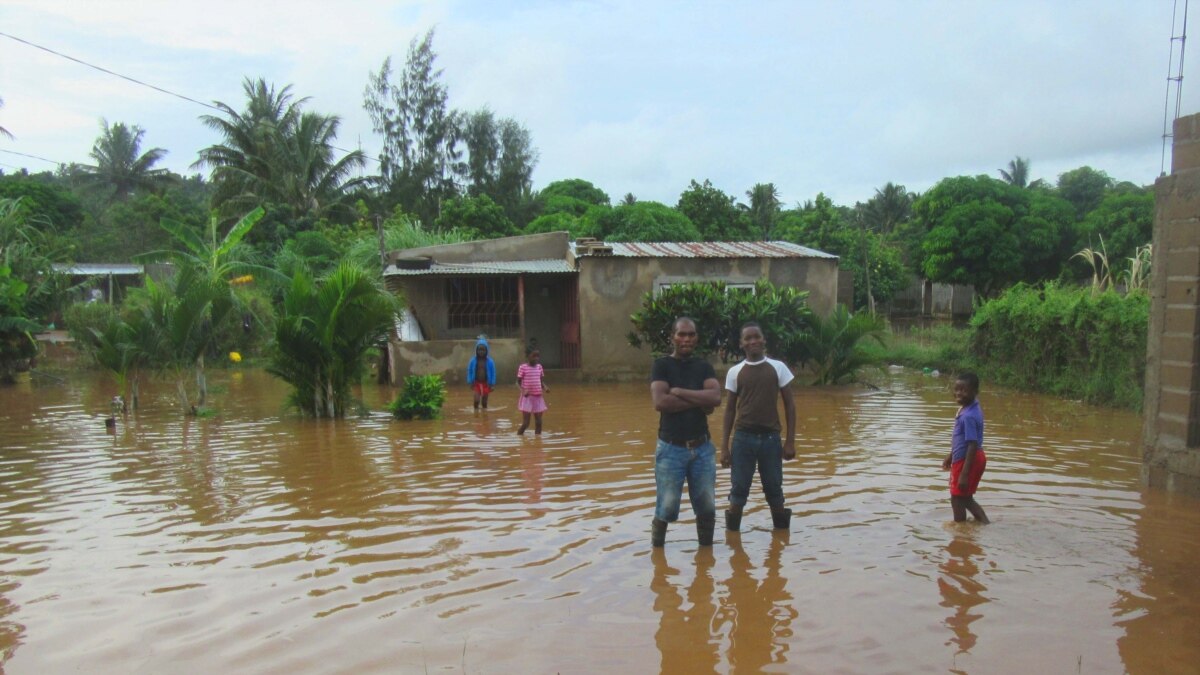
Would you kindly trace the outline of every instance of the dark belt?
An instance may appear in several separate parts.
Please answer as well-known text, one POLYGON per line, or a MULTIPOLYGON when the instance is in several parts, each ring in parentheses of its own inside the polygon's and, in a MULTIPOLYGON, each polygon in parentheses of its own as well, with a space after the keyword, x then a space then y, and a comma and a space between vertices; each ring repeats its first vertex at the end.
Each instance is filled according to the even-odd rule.
POLYGON ((761 427, 753 427, 751 428, 736 428, 734 433, 741 433, 758 436, 766 436, 779 435, 781 430, 761 427))
POLYGON ((695 449, 709 441, 709 436, 706 434, 702 436, 691 439, 673 439, 660 434, 659 440, 672 445, 684 447, 688 449, 695 449))

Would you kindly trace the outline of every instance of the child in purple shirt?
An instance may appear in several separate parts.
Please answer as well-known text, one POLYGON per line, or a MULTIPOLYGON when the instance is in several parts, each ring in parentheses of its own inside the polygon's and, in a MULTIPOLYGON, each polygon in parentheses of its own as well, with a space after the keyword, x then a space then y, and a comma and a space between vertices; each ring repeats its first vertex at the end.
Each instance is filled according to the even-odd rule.
POLYGON ((986 457, 983 450, 983 415, 977 399, 979 388, 979 378, 975 373, 965 372, 958 375, 953 390, 956 402, 961 406, 955 418, 951 451, 942 464, 942 469, 951 471, 950 480, 951 504, 955 522, 964 522, 968 511, 982 525, 990 522, 981 506, 973 498, 986 466, 986 457))

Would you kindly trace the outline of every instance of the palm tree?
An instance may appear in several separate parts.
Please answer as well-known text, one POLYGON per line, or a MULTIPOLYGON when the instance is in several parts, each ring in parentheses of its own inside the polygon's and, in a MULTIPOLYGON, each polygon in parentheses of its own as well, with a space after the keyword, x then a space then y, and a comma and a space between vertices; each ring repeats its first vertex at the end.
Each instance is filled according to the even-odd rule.
POLYGON ((888 182, 882 188, 876 189, 874 196, 864 205, 861 213, 864 225, 871 229, 886 235, 891 233, 897 225, 907 220, 910 216, 914 199, 914 194, 908 192, 905 187, 888 182))
POLYGON ((749 214, 752 222, 762 235, 763 240, 770 239, 775 221, 781 209, 781 204, 776 186, 772 183, 761 184, 756 185, 750 190, 746 194, 750 201, 749 214))
POLYGON ((365 355, 384 338, 393 325, 399 305, 395 296, 381 287, 375 276, 350 263, 343 262, 335 271, 318 283, 303 271, 298 272, 284 295, 282 308, 276 324, 275 347, 267 370, 292 385, 291 403, 305 413, 317 417, 343 417, 351 401, 351 385, 361 380, 366 368, 365 355))
MULTIPOLYGON (((160 250, 137 256, 137 260, 145 262, 171 261, 177 269, 173 282, 175 299, 151 296, 155 310, 147 325, 157 326, 165 336, 161 342, 167 345, 166 355, 159 360, 194 367, 198 392, 197 405, 203 405, 207 395, 206 381, 204 373, 204 356, 214 336, 213 326, 219 326, 224 318, 240 307, 231 285, 232 279, 249 274, 279 278, 278 273, 269 268, 241 260, 238 245, 265 213, 260 206, 244 216, 222 237, 218 238, 219 220, 215 214, 210 219, 205 238, 181 223, 164 218, 159 224, 172 235, 181 248, 177 250, 160 250)), ((187 410, 191 409, 182 383, 179 387, 181 402, 187 410)))
POLYGON ((1017 156, 1008 163, 1008 170, 1001 169, 999 172, 1003 180, 1008 183, 1017 187, 1024 188, 1030 186, 1028 181, 1030 164, 1028 159, 1017 156))
POLYGON ((347 192, 363 182, 365 178, 351 178, 350 173, 364 165, 365 155, 360 151, 352 151, 340 159, 335 159, 333 144, 341 120, 336 116, 301 111, 307 98, 293 100, 290 84, 278 90, 261 78, 253 81, 247 78, 242 85, 248 101, 242 113, 221 102, 214 102, 222 114, 202 116, 203 124, 223 135, 225 141, 201 150, 194 167, 210 166, 216 189, 213 201, 215 207, 238 211, 263 202, 271 202, 286 205, 294 218, 306 215, 320 216, 339 205, 347 192))
POLYGON ((882 319, 867 315, 852 315, 843 304, 838 304, 830 316, 823 318, 815 315, 810 318, 810 330, 800 339, 815 376, 813 384, 834 384, 846 378, 853 378, 858 369, 871 361, 861 345, 863 340, 869 338, 883 344, 884 324, 882 319))
POLYGON ((137 125, 131 127, 119 122, 110 126, 107 121, 101 119, 102 130, 90 154, 97 164, 80 166, 80 180, 86 185, 111 191, 109 199, 124 200, 139 190, 159 191, 173 180, 169 170, 151 168, 166 155, 167 151, 161 148, 152 148, 142 153, 140 147, 145 131, 137 125))

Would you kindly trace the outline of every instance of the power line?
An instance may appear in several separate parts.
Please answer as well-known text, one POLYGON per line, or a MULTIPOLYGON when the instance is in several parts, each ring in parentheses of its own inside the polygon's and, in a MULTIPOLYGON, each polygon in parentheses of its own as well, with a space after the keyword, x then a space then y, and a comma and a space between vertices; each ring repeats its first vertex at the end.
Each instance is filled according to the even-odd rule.
POLYGON ((35 155, 15 151, 4 149, 0 149, 0 152, 36 159, 58 165, 62 165, 64 163, 35 155))
MULTIPOLYGON (((0 31, 0 35, 29 46, 127 81, 204 107, 219 112, 226 112, 221 108, 204 102, 137 79, 62 53, 55 50, 0 31)), ((330 144, 331 148, 342 152, 349 153, 353 151, 330 144)), ((379 163, 378 159, 362 153, 364 158, 379 163)), ((33 157, 37 159, 45 159, 38 157, 33 157)))
POLYGON ((105 73, 160 92, 213 110, 222 111, 218 107, 203 102, 136 79, 62 53, 49 48, 0 31, 0 36, 6 37, 13 40, 69 60, 105 73))

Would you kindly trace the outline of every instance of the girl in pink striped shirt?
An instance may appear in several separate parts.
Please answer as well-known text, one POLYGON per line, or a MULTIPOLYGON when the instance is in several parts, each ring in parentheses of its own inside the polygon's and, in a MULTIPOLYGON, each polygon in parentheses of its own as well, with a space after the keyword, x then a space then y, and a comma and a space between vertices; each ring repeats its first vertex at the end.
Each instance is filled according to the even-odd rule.
POLYGON ((521 391, 521 396, 517 407, 522 413, 522 423, 517 433, 523 435, 529 425, 531 413, 535 419, 535 434, 542 434, 542 416, 547 407, 542 394, 549 389, 543 384, 544 370, 540 362, 540 353, 538 349, 534 348, 527 350, 528 362, 519 366, 517 373, 517 381, 521 391))

